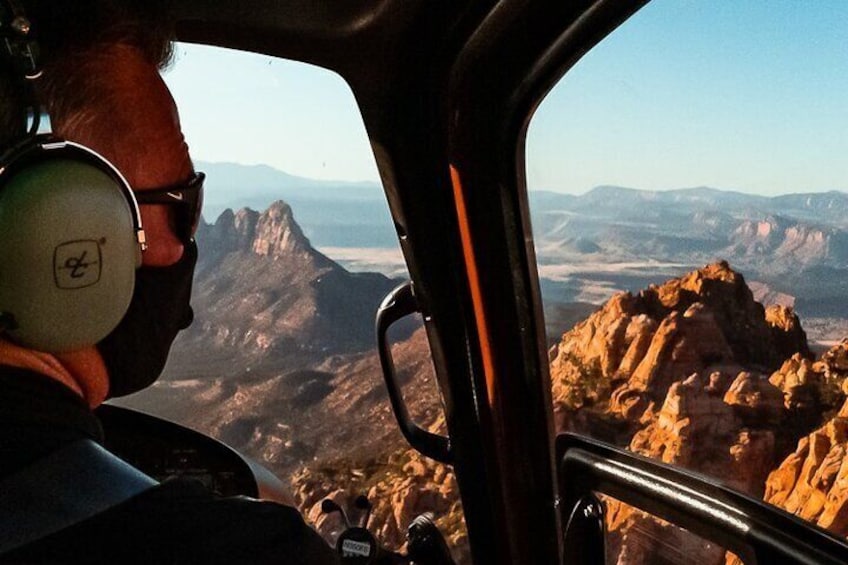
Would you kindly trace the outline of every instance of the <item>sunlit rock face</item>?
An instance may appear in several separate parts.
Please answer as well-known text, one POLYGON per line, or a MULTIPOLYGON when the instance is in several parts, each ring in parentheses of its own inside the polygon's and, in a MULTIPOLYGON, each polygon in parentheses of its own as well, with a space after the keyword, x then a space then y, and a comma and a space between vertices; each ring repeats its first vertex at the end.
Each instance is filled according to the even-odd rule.
MULTIPOLYGON (((708 475, 751 496, 770 496, 767 479, 802 438, 821 425, 823 413, 839 406, 844 398, 842 373, 848 366, 848 356, 832 350, 821 360, 813 362, 802 327, 791 308, 776 305, 766 309, 755 301, 742 276, 721 261, 636 294, 620 294, 568 333, 551 351, 551 371, 557 424, 561 430, 571 430, 605 439, 640 454, 708 475)), ((724 563, 725 551, 614 500, 606 500, 613 563, 675 562, 681 550, 701 563, 724 563)), ((806 485, 795 498, 805 500, 809 516, 816 508, 833 523, 841 513, 817 503, 806 485)), ((781 478, 772 480, 787 491, 793 471, 800 475, 807 452, 801 447, 781 478)), ((844 452, 846 445, 842 443, 830 460, 844 452)), ((838 496, 834 496, 834 508, 841 508, 838 496)))
POLYGON ((652 286, 636 295, 625 293, 615 296, 598 311, 566 333, 551 351, 551 372, 556 414, 560 428, 580 430, 580 419, 573 413, 584 405, 621 423, 636 423, 659 408, 672 384, 694 373, 709 374, 715 370, 735 375, 744 370, 766 373, 778 368, 783 361, 794 354, 809 355, 806 337, 795 314, 785 306, 773 306, 767 310, 755 301, 742 276, 721 261, 659 286, 652 286))
MULTIPOLYGON (((323 514, 321 504, 324 499, 331 499, 344 508, 355 509, 354 500, 360 494, 366 494, 374 505, 369 522, 370 529, 385 546, 401 549, 405 547, 407 528, 414 518, 425 512, 432 512, 438 525, 452 547, 464 546, 466 537, 458 488, 454 475, 449 467, 424 457, 411 449, 395 453, 375 474, 373 469, 348 469, 364 477, 371 486, 363 493, 350 489, 339 488, 339 480, 326 472, 299 471, 292 483, 297 504, 304 512, 308 519, 326 539, 334 539, 345 527, 338 514, 323 514)), ((363 518, 354 510, 351 519, 355 524, 363 518)), ((467 555, 454 555, 462 562, 468 562, 467 555)))
POLYGON ((778 216, 769 216, 761 220, 750 220, 742 222, 731 233, 729 239, 731 244, 726 250, 725 256, 731 256, 740 259, 763 257, 770 257, 786 262, 804 265, 828 260, 832 254, 831 241, 838 232, 833 229, 825 229, 778 216))
MULTIPOLYGON (((779 371, 775 372, 769 380, 783 389, 786 408, 797 411, 807 411, 811 402, 817 402, 819 427, 799 440, 794 448, 767 476, 763 498, 768 502, 843 537, 848 535, 848 430, 848 401, 837 411, 826 411, 837 401, 845 398, 846 376, 848 372, 848 341, 827 350, 817 362, 794 357, 786 361, 779 371)), ((742 563, 736 556, 727 555, 727 565, 738 565, 742 563)))
MULTIPOLYGON (((848 451, 848 402, 820 427, 799 441, 796 450, 785 459, 769 476, 766 482, 765 500, 801 517, 843 536, 848 535, 848 460, 845 456, 848 451)), ((825 354, 820 362, 813 365, 812 372, 834 387, 845 384, 844 373, 848 346, 844 343, 835 347, 825 354)))

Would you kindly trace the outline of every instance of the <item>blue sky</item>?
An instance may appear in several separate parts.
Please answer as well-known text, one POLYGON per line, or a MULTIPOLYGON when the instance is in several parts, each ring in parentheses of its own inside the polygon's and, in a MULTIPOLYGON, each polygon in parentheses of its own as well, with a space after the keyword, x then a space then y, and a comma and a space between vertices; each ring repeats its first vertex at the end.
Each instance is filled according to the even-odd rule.
MULTIPOLYGON (((848 1, 718 0, 654 0, 581 60, 551 92, 535 114, 527 136, 528 184, 533 188, 582 193, 597 185, 610 184, 657 190, 694 186, 706 186, 764 194, 848 189, 848 1)), ((166 78, 178 102, 186 135, 196 159, 268 164, 292 174, 322 179, 377 180, 378 176, 353 96, 341 77, 316 67, 254 55, 185 45, 166 78)))
POLYGON ((267 56, 203 46, 178 45, 175 62, 163 75, 177 103, 185 136, 195 160, 236 162, 246 164, 267 164, 290 174, 319 179, 348 180, 378 180, 378 175, 365 130, 351 90, 340 76, 322 68, 267 56))

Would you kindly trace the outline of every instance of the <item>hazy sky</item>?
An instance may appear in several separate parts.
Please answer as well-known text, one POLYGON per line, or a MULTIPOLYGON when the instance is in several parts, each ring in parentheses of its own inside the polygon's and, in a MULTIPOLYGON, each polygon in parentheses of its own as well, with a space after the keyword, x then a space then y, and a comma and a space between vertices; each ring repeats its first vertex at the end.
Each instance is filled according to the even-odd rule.
MULTIPOLYGON (((583 58, 554 89, 536 112, 528 134, 528 185, 533 188, 582 193, 597 185, 611 184, 648 189, 706 186, 767 194, 848 189, 848 1, 714 0, 655 0, 583 58)), ((178 102, 186 135, 196 159, 268 164, 292 174, 324 179, 377 180, 378 176, 353 96, 341 78, 322 69, 267 57, 185 45, 166 78, 178 102)))

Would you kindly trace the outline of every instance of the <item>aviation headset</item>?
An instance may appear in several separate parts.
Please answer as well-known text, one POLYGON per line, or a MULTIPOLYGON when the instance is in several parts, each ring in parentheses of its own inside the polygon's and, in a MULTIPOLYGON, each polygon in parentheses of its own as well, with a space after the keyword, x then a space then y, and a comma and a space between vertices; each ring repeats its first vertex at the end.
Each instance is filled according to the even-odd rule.
MULTIPOLYGON (((0 330, 13 341, 29 348, 54 353, 69 351, 96 344, 109 334, 124 317, 133 295, 136 271, 141 263, 141 253, 146 247, 138 206, 130 187, 119 171, 104 158, 84 146, 45 135, 37 135, 40 107, 32 100, 29 133, 0 157, 0 330)), ((19 76, 26 90, 31 92, 31 81, 40 76, 38 45, 24 12, 16 0, 0 0, 0 56, 3 64, 19 76)))

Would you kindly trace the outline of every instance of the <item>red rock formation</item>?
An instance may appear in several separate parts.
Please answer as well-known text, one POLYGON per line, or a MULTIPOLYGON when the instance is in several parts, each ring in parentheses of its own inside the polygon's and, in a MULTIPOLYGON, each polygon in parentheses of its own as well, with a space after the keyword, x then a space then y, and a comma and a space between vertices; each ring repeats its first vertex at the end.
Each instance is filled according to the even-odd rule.
POLYGON ((781 420, 784 412, 781 392, 762 376, 741 371, 722 395, 722 388, 715 389, 715 383, 723 380, 718 372, 706 378, 696 373, 681 382, 672 384, 661 408, 648 424, 634 435, 629 447, 634 452, 669 463, 696 470, 722 480, 745 492, 761 493, 764 479, 773 466, 775 440, 772 426, 781 420))
POLYGON ((706 374, 719 370, 734 375, 742 370, 767 371, 776 369, 783 360, 794 354, 809 355, 805 334, 792 310, 781 306, 765 309, 755 301, 742 276, 721 261, 659 286, 652 286, 636 295, 625 293, 615 296, 597 312, 568 332, 551 351, 551 371, 555 411, 560 428, 584 431, 587 419, 576 414, 582 407, 592 407, 598 416, 624 424, 629 430, 621 440, 625 445, 634 430, 626 425, 643 420, 665 397, 671 385, 695 372, 706 374))
MULTIPOLYGON (((434 512, 439 529, 446 534, 450 545, 454 548, 458 564, 468 563, 470 558, 462 550, 467 547, 462 511, 457 484, 450 468, 420 455, 411 449, 392 455, 388 465, 375 465, 373 469, 344 469, 344 463, 332 465, 333 473, 303 469, 292 479, 297 506, 302 509, 307 518, 326 539, 333 543, 344 527, 337 514, 326 515, 321 512, 321 502, 328 497, 344 508, 353 509, 355 497, 365 493, 374 506, 369 523, 369 529, 384 546, 401 551, 405 545, 406 529, 415 517, 424 512, 434 512), (338 474, 351 473, 360 480, 341 479, 338 474), (338 484, 348 484, 347 489, 339 489, 338 484)), ((354 522, 358 517, 351 516, 354 522)))
MULTIPOLYGON (((848 536, 848 433, 848 401, 837 414, 816 430, 799 441, 796 449, 767 478, 764 499, 768 502, 843 536, 848 536)), ((822 360, 814 364, 799 363, 793 358, 783 366, 798 364, 797 378, 779 371, 773 377, 774 381, 781 380, 785 383, 808 381, 795 387, 808 385, 813 378, 832 388, 845 384, 844 373, 848 367, 848 343, 843 342, 823 355, 822 360)))
MULTIPOLYGON (((826 367, 810 361, 806 338, 796 315, 788 308, 776 305, 766 309, 756 302, 741 276, 724 263, 717 263, 637 294, 620 294, 569 333, 551 350, 553 389, 559 426, 617 442, 640 454, 709 475, 753 496, 763 496, 768 475, 799 438, 819 424, 822 407, 842 392, 827 389, 826 367)), ((698 562, 721 564, 725 558, 724 550, 613 500, 607 501, 608 525, 619 564, 678 561, 682 555, 698 562)), ((848 354, 833 363, 848 372, 848 354)))
POLYGON ((674 310, 661 322, 650 343, 645 355, 630 375, 628 382, 613 393, 611 399, 611 411, 619 414, 625 419, 631 421, 640 419, 646 408, 652 403, 662 398, 672 384, 693 371, 702 371, 713 365, 733 361, 732 351, 718 325, 714 315, 702 303, 695 303, 681 314, 674 310))

